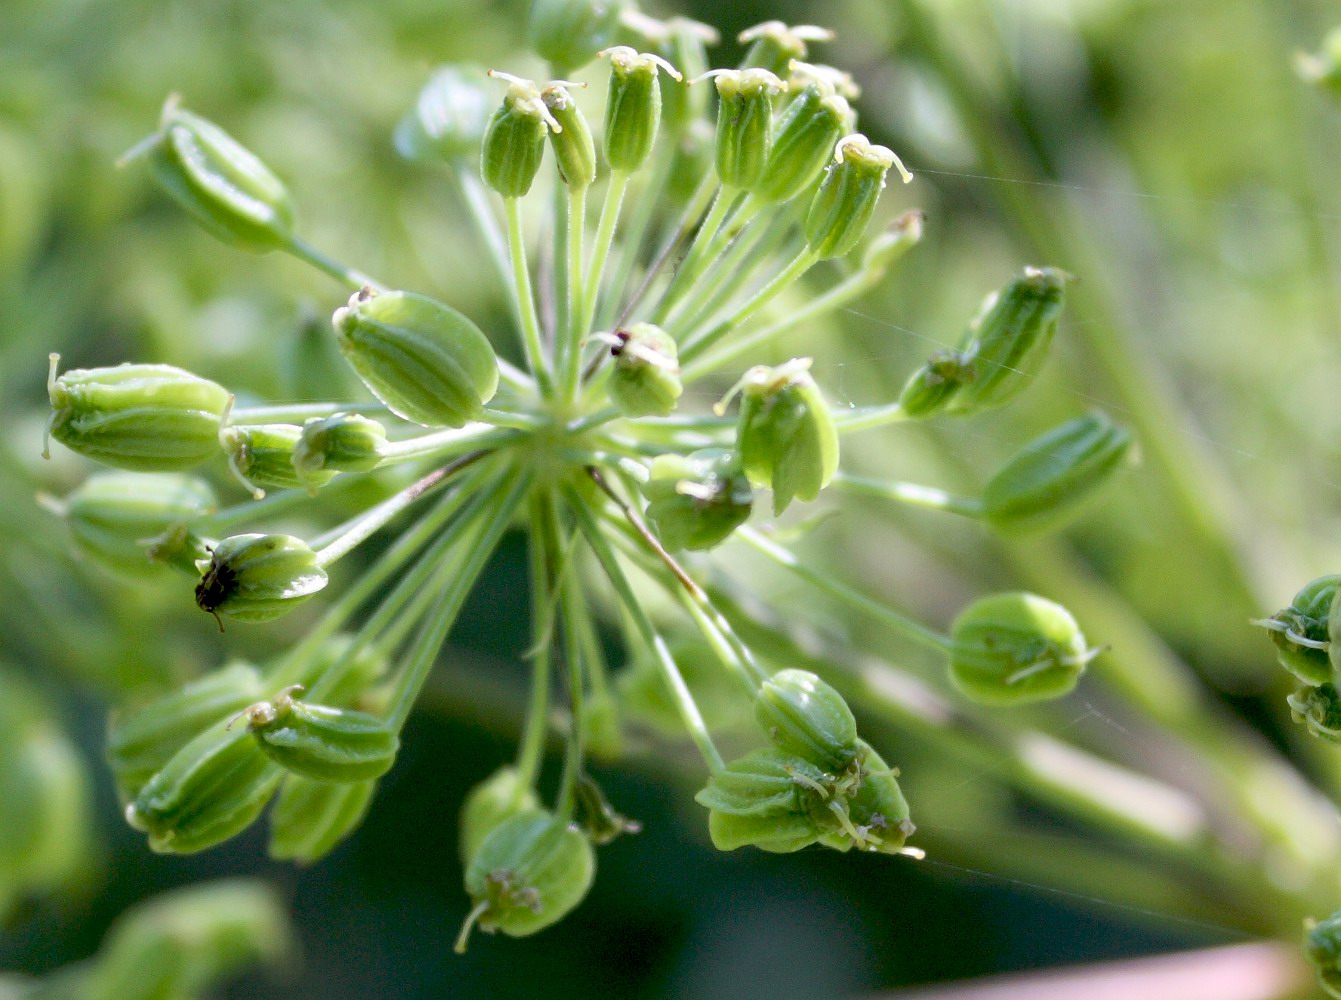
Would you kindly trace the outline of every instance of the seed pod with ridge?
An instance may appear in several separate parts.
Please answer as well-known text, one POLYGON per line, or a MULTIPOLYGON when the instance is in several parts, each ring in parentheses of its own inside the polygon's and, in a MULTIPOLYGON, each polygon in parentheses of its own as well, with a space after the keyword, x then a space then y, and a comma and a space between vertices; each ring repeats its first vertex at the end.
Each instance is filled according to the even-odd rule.
MULTIPOLYGON (((630 9, 621 18, 628 44, 640 51, 654 52, 664 58, 690 80, 697 78, 710 69, 706 47, 718 44, 720 36, 716 29, 706 24, 680 16, 660 20, 630 9)), ((669 76, 660 78, 661 102, 661 127, 671 134, 679 135, 706 113, 708 95, 704 89, 688 86, 669 76)))
POLYGON ((638 323, 628 328, 615 331, 611 338, 610 353, 614 359, 607 387, 612 402, 622 415, 630 417, 671 415, 683 390, 680 375, 677 346, 673 338, 661 328, 649 323, 638 323))
POLYGON ((801 193, 812 185, 832 156, 838 140, 850 130, 854 118, 846 99, 814 83, 802 89, 789 105, 776 125, 774 139, 755 194, 766 202, 784 202, 801 193))
POLYGON ((361 711, 309 704, 295 699, 293 694, 301 692, 301 686, 296 685, 285 689, 274 700, 258 702, 244 711, 248 726, 266 755, 288 771, 321 781, 358 782, 379 777, 392 767, 399 747, 399 736, 386 720, 361 711))
POLYGON ((116 575, 140 578, 157 577, 166 565, 194 573, 194 560, 205 556, 204 543, 188 529, 191 522, 218 509, 214 493, 203 479, 180 474, 151 474, 127 472, 96 473, 56 505, 69 530, 76 552, 101 568, 116 575))
POLYGON ((216 545, 209 559, 196 563, 202 577, 194 590, 197 605, 208 613, 247 622, 269 621, 286 614, 300 603, 325 587, 328 578, 311 547, 294 536, 279 534, 244 534, 225 538, 216 545))
POLYGON ((615 46, 600 53, 610 59, 610 73, 604 125, 604 150, 607 161, 613 171, 629 173, 639 169, 646 161, 654 144, 661 116, 661 87, 659 81, 659 71, 663 71, 679 85, 682 78, 678 70, 664 59, 652 53, 640 53, 628 46, 615 46))
POLYGON ((126 819, 131 826, 149 834, 149 845, 155 852, 184 854, 202 851, 241 832, 257 818, 274 793, 284 771, 268 759, 244 726, 229 728, 231 720, 220 720, 187 743, 144 785, 126 809, 126 819))
POLYGON ((377 787, 376 781, 328 782, 291 774, 285 778, 270 815, 269 857, 278 860, 292 860, 304 865, 311 864, 325 856, 360 825, 368 810, 377 787))
POLYGON ((1023 391, 1046 355, 1063 305, 1065 285, 1070 276, 1058 269, 1028 267, 1022 274, 986 300, 980 313, 968 330, 959 350, 972 360, 973 377, 965 382, 948 405, 951 412, 969 415, 1005 404, 1023 391))
POLYGON ((831 686, 811 672, 795 669, 785 669, 775 674, 761 685, 754 707, 756 719, 772 743, 781 750, 800 757, 829 773, 842 773, 855 761, 857 754, 857 732, 855 719, 843 697, 831 686))
POLYGON ((528 193, 543 159, 546 132, 557 124, 541 96, 540 90, 534 82, 490 69, 489 76, 508 82, 509 88, 503 102, 489 119, 481 147, 481 174, 485 184, 507 199, 523 197, 528 193))
POLYGON ((726 540, 735 529, 749 518, 752 509, 753 493, 748 479, 741 469, 739 457, 727 449, 701 449, 686 455, 669 453, 658 456, 651 463, 648 480, 640 487, 648 502, 646 513, 662 544, 672 551, 682 549, 699 550, 710 549, 726 540))
POLYGON ((565 84, 556 81, 547 84, 540 92, 543 101, 557 125, 549 130, 550 143, 554 153, 561 180, 572 189, 585 189, 595 180, 597 171, 595 144, 585 117, 565 84))
POLYGON ((808 43, 815 41, 831 41, 835 37, 833 31, 814 25, 789 26, 778 20, 770 20, 742 31, 737 38, 741 45, 749 45, 741 64, 742 68, 762 68, 780 76, 787 72, 793 60, 805 60, 808 55, 808 43))
POLYGON ((58 355, 52 353, 48 390, 52 411, 48 435, 80 454, 110 466, 134 471, 157 472, 185 471, 201 464, 218 453, 218 432, 231 396, 221 385, 168 365, 127 364, 114 367, 69 370, 57 377, 58 355))
POLYGON ((814 818, 804 813, 782 813, 759 816, 743 816, 712 810, 709 814, 709 833, 714 847, 721 851, 732 851, 749 845, 770 853, 793 853, 815 844, 820 838, 822 830, 814 818))
POLYGON ((352 296, 347 305, 335 311, 333 321, 341 351, 367 387, 398 416, 426 426, 459 427, 481 415, 485 404, 492 398, 498 386, 498 359, 486 336, 468 318, 448 306, 419 294, 397 291, 378 293, 366 288, 352 296))
POLYGON ((295 213, 288 191, 281 181, 253 154, 212 122, 179 108, 176 97, 169 98, 163 109, 159 131, 130 153, 126 159, 142 154, 146 155, 156 182, 196 219, 201 226, 223 242, 259 253, 292 245, 295 213))
POLYGON ((561 72, 581 68, 614 40, 619 28, 621 15, 628 4, 625 0, 533 0, 526 32, 527 45, 561 72))
POLYGON ((1305 922, 1304 950, 1309 962, 1313 965, 1320 984, 1329 997, 1341 999, 1341 909, 1321 922, 1309 920, 1305 922))
MULTIPOLYGON (((300 477, 294 465, 295 448, 302 435, 302 427, 292 424, 225 425, 219 432, 219 443, 235 476, 258 499, 265 497, 265 488, 287 489, 306 488, 310 483, 300 477)), ((334 472, 323 472, 309 480, 317 486, 324 485, 334 476, 334 472)))
POLYGON ((415 161, 453 161, 478 156, 493 105, 492 98, 481 84, 485 71, 481 68, 468 65, 446 65, 437 69, 419 93, 415 105, 398 124, 394 133, 395 147, 402 157, 415 161))
POLYGON ((901 391, 898 402, 901 411, 908 417, 914 419, 925 419, 945 410, 962 383, 973 377, 974 370, 968 358, 956 351, 943 351, 932 355, 927 362, 911 375, 901 391))
POLYGON ((913 179, 896 155, 886 147, 872 144, 863 135, 853 134, 839 140, 808 210, 804 227, 808 248, 822 260, 845 256, 860 240, 873 214, 890 168, 896 166, 905 184, 913 179))
POLYGON ((381 460, 381 450, 386 441, 386 430, 380 422, 364 416, 341 412, 322 418, 309 418, 302 427, 299 439, 293 448, 291 463, 301 482, 312 492, 337 472, 367 472, 375 469, 381 460))
POLYGON ((500 931, 512 937, 527 936, 548 927, 570 912, 587 894, 594 874, 595 862, 591 845, 581 833, 548 812, 526 809, 504 820, 487 835, 466 868, 465 886, 474 904, 457 940, 456 951, 464 952, 473 926, 490 933, 500 931))
POLYGON ((794 359, 776 368, 758 366, 747 371, 738 386, 742 394, 737 435, 738 447, 744 471, 756 486, 769 486, 773 492, 774 514, 781 514, 794 498, 812 502, 838 471, 839 437, 830 411, 809 371, 811 358, 794 359))
POLYGON ((503 766, 471 790, 466 797, 460 813, 459 844, 461 860, 468 865, 487 836, 504 821, 518 813, 538 810, 542 807, 533 788, 523 781, 515 766, 503 766))
POLYGON ((1286 697, 1294 721, 1305 725, 1312 734, 1335 743, 1341 743, 1341 699, 1335 686, 1331 682, 1313 686, 1306 685, 1286 697))
POLYGON ((1333 675, 1330 653, 1331 647, 1329 626, 1336 595, 1341 589, 1341 575, 1328 575, 1309 582, 1293 597, 1290 605, 1269 618, 1254 623, 1268 629, 1281 666, 1305 684, 1316 686, 1332 681, 1333 675))
POLYGON ((982 495, 982 517, 994 530, 1007 535, 1025 534, 1059 527, 1078 514, 1089 500, 1108 482, 1130 452, 1132 441, 1129 433, 1098 412, 1062 424, 1029 443, 989 480, 982 495))
POLYGON ((711 70, 706 76, 713 77, 719 98, 715 144, 715 163, 718 177, 724 187, 752 191, 760 184, 773 144, 773 98, 785 90, 784 82, 767 69, 752 68, 740 70, 711 70))
POLYGON ((807 760, 780 748, 772 747, 753 751, 731 762, 711 777, 708 784, 694 796, 697 803, 715 812, 739 817, 763 817, 790 814, 808 814, 823 809, 823 804, 834 792, 835 777, 807 760))
POLYGON ((968 698, 987 705, 1012 705, 1057 698, 1071 692, 1086 665, 1099 651, 1089 649, 1077 623, 1064 607, 1033 594, 1015 592, 993 595, 974 602, 956 618, 951 631, 950 673, 955 684, 968 698))
POLYGON ((260 673, 251 665, 235 662, 192 681, 133 710, 114 712, 108 726, 106 756, 123 798, 133 799, 145 783, 168 763, 181 748, 214 724, 231 719, 262 695, 260 673))

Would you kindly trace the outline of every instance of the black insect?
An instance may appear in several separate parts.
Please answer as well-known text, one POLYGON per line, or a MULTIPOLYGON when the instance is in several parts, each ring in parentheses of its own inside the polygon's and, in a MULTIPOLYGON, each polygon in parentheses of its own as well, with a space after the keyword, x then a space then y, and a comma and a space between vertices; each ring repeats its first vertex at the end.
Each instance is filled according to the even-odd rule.
POLYGON ((217 555, 212 555, 211 562, 194 591, 196 603, 204 611, 213 615, 219 626, 220 632, 224 631, 223 623, 216 609, 236 590, 237 582, 236 572, 230 566, 220 561, 217 555))

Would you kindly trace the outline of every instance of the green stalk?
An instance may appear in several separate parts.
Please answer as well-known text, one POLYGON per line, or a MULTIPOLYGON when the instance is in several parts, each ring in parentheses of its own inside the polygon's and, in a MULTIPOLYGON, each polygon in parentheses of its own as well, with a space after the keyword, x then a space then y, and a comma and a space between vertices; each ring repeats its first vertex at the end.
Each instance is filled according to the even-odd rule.
POLYGON ((713 259, 702 282, 695 286, 667 316, 666 327, 693 331, 715 313, 735 291, 745 286, 754 271, 768 259, 788 228, 789 220, 782 214, 760 225, 748 228, 740 226, 736 235, 713 259))
POLYGON ((387 719, 395 727, 403 726, 461 607, 500 541, 529 485, 530 475, 524 472, 511 475, 511 488, 502 501, 488 507, 489 519, 469 546, 461 570, 440 593, 417 637, 404 656, 404 665, 392 691, 387 719))
POLYGON ((586 207, 586 187, 568 189, 567 206, 567 231, 566 248, 567 294, 566 326, 556 353, 562 368, 560 383, 563 388, 563 398, 571 401, 577 393, 583 343, 591 331, 584 326, 584 318, 586 314, 583 266, 586 207))
POLYGON ((814 250, 806 247, 780 272, 762 288, 752 295, 725 319, 706 330, 694 331, 686 340, 680 351, 680 358, 690 361, 701 354, 728 333, 753 316, 803 276, 819 259, 814 250))
MULTIPOLYGON (((578 611, 570 596, 574 588, 574 577, 564 571, 555 585, 559 588, 559 605, 563 628, 565 671, 569 696, 570 724, 565 760, 556 809, 561 819, 570 820, 574 812, 576 786, 582 771, 586 741, 586 717, 583 694, 583 652, 579 636, 578 611)), ((568 547, 563 543, 561 522, 556 499, 551 496, 547 511, 549 526, 547 541, 556 572, 562 572, 568 547)))
POLYGON ((630 176, 627 171, 613 171, 609 179, 597 229, 593 254, 586 276, 583 298, 583 319, 580 328, 584 337, 589 333, 599 304, 600 291, 606 263, 610 251, 630 176))
POLYGON ((293 237, 290 243, 281 249, 298 259, 325 273, 352 290, 357 291, 367 287, 377 291, 386 291, 385 287, 369 276, 334 259, 297 237, 293 237))
POLYGON ((898 401, 887 404, 860 408, 856 410, 835 415, 835 423, 840 434, 852 433, 891 425, 909 420, 898 401))
POLYGON ((833 484, 848 492, 863 496, 885 499, 912 506, 952 513, 971 518, 979 518, 982 514, 982 504, 979 499, 957 495, 938 488, 909 482, 879 480, 845 474, 840 471, 833 484))
POLYGON ((688 251, 653 312, 653 322, 663 324, 667 315, 698 278, 710 260, 707 256, 707 251, 714 241, 731 208, 741 193, 738 189, 721 186, 717 191, 708 214, 699 228, 688 251))
POLYGON ((349 403, 305 403, 264 406, 236 407, 229 412, 229 423, 239 425, 274 423, 297 423, 313 418, 325 418, 340 412, 388 417, 391 411, 381 402, 353 402, 349 403))
POLYGON ((449 428, 419 436, 386 443, 381 447, 379 468, 426 457, 443 458, 482 448, 495 448, 508 442, 517 440, 520 435, 513 429, 499 428, 483 423, 472 423, 460 428, 449 428))
POLYGON ((724 763, 712 740, 698 708, 664 640, 644 611, 621 568, 612 546, 602 533, 587 504, 569 485, 565 490, 565 498, 582 532, 644 644, 655 658, 691 738, 710 771, 715 774, 724 769, 724 763))
POLYGON ((531 686, 524 731, 519 744, 516 766, 520 779, 519 788, 533 788, 536 783, 543 757, 549 725, 549 708, 551 664, 550 659, 550 615, 549 570, 540 497, 532 496, 528 544, 531 605, 531 645, 527 653, 531 663, 531 686))
POLYGON ((625 227, 613 274, 607 285, 606 295, 596 315, 595 324, 598 329, 606 329, 616 324, 618 308, 625 297, 626 291, 653 219, 660 208, 677 160, 676 155, 662 155, 657 158, 650 175, 634 199, 634 210, 625 227))
POLYGON ((622 325, 641 307, 646 296, 658 276, 694 229, 702 215, 707 210, 717 188, 716 175, 710 172, 702 180, 687 204, 680 219, 673 228, 647 270, 641 283, 626 305, 616 325, 622 325))
POLYGON ((507 240, 511 259, 513 284, 516 292, 516 302, 522 333, 523 348, 530 368, 543 394, 548 394, 550 390, 550 376, 541 339, 540 331, 525 251, 520 198, 504 198, 507 218, 507 240))
POLYGON ((457 164, 452 173, 457 185, 457 190, 478 234, 481 238, 503 289, 510 295, 515 293, 506 242, 488 195, 476 172, 477 164, 467 165, 463 162, 457 164))

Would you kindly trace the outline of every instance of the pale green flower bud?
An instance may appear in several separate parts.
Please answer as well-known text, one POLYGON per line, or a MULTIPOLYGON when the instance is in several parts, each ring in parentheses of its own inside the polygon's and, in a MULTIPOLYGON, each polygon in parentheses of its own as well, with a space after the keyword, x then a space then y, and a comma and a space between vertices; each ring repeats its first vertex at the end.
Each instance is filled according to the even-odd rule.
POLYGON ((281 489, 307 488, 323 485, 335 476, 333 472, 322 472, 306 478, 300 476, 294 465, 295 449, 302 435, 302 427, 291 424, 228 425, 219 431, 219 443, 227 458, 231 469, 240 482, 258 499, 265 497, 265 487, 281 489))
POLYGON ((838 140, 850 130, 853 117, 846 98, 825 92, 819 85, 813 84, 804 88, 786 109, 776 127, 775 137, 755 193, 765 201, 780 202, 788 200, 809 188, 831 158, 838 140))
POLYGON ((386 720, 361 711, 305 703, 293 697, 303 689, 297 685, 284 689, 274 700, 255 703, 244 711, 248 726, 266 755, 288 771, 321 781, 360 782, 379 777, 391 768, 399 748, 399 736, 386 720))
POLYGON ((1304 947, 1305 954, 1317 973, 1319 983, 1330 998, 1341 998, 1341 909, 1321 922, 1306 921, 1304 947))
POLYGON ((212 235, 241 249, 263 252, 291 245, 296 215, 285 185, 254 155, 212 122, 181 109, 173 96, 164 106, 159 130, 125 158, 146 154, 156 181, 212 235))
POLYGON ((975 371, 968 358, 956 351, 942 351, 935 354, 908 379, 900 393, 898 404, 902 412, 909 418, 924 419, 945 410, 962 383, 973 378, 975 371))
POLYGON ((737 386, 742 396, 737 435, 738 448, 744 470, 753 484, 773 489, 773 506, 775 514, 781 514, 794 498, 812 502, 836 474, 839 456, 839 439, 832 415, 809 371, 811 358, 794 359, 776 368, 758 366, 748 371, 737 386))
POLYGON ((133 799, 148 780, 168 763, 186 744, 215 723, 231 719, 262 696, 260 672, 248 664, 233 663, 190 682, 181 688, 162 695, 138 708, 114 712, 108 726, 106 756, 123 798, 133 799))
POLYGON ((230 398, 223 386, 168 365, 129 364, 95 369, 72 369, 57 377, 58 355, 52 353, 48 389, 52 410, 48 434, 77 453, 110 466, 144 472, 184 471, 201 464, 218 453, 218 432, 230 398))
POLYGON ((557 126, 534 82, 490 69, 489 76, 509 82, 509 88, 502 104, 491 116, 483 139, 481 153, 481 174, 485 183, 505 198, 520 198, 528 193, 543 159, 546 131, 557 126))
POLYGON ((456 950, 463 953, 473 926, 490 933, 500 931, 512 937, 527 936, 548 927, 570 912, 587 894, 594 876, 595 862, 591 845, 581 833, 549 813, 538 810, 525 810, 506 819, 487 835, 465 870, 465 887, 475 904, 457 940, 456 950))
POLYGON ((1067 274, 1057 269, 1028 267, 1022 275, 988 298, 966 334, 960 349, 970 360, 974 377, 965 380, 949 405, 950 412, 969 415, 1002 405, 1017 396, 1030 382, 1048 351, 1063 304, 1067 274))
POLYGON ((715 164, 719 179, 725 187, 753 191, 761 182, 773 143, 773 97, 785 91, 784 82, 768 70, 754 68, 739 70, 714 70, 705 75, 713 78, 719 97, 715 144, 715 164))
POLYGON ((541 97, 557 125, 550 129, 549 137, 562 181, 571 188, 584 189, 594 182, 597 171, 595 146, 588 123, 569 90, 561 82, 550 82, 541 91, 541 97))
POLYGON ((831 41, 835 37, 833 31, 813 25, 788 26, 783 21, 770 20, 745 30, 737 38, 742 45, 749 45, 741 64, 743 68, 755 67, 764 69, 780 76, 787 72, 793 60, 805 60, 808 55, 808 43, 815 41, 831 41))
POLYGON ((1131 451, 1131 435, 1098 412, 1062 424, 1029 443, 988 481, 982 496, 982 518, 995 530, 1004 534, 1023 534, 1058 528, 1076 516, 1113 475, 1131 451))
POLYGON ((1341 697, 1333 684, 1329 682, 1314 686, 1307 685, 1286 697, 1294 721, 1305 725, 1312 734, 1335 743, 1341 743, 1341 697))
POLYGON ((352 296, 347 305, 335 311, 333 322, 341 351, 368 388, 397 415, 422 425, 458 427, 479 417, 498 385, 497 356, 487 338, 474 323, 453 308, 416 293, 394 291, 378 293, 366 288, 352 296))
POLYGON ((846 255, 860 240, 873 214, 890 167, 896 167, 906 184, 913 179, 896 155, 886 147, 872 144, 861 134, 853 134, 840 139, 835 147, 832 161, 826 169, 806 217, 805 234, 810 249, 823 260, 846 255))
POLYGON ((646 514, 660 541, 669 550, 702 550, 716 547, 751 516, 753 496, 749 481, 741 469, 739 457, 728 449, 701 449, 686 455, 669 453, 658 456, 651 462, 649 479, 640 487, 648 502, 646 514))
POLYGON ((619 29, 621 12, 629 5, 623 0, 533 0, 526 33, 527 45, 562 72, 582 67, 613 41, 619 29))
POLYGON ((349 413, 339 413, 323 418, 310 418, 303 425, 300 436, 292 451, 292 465, 303 485, 312 491, 337 472, 367 472, 376 468, 381 459, 381 450, 386 441, 386 431, 382 424, 368 417, 349 413))
POLYGON ((1071 692, 1088 662, 1099 652, 1088 648, 1077 623, 1064 607, 1033 594, 1015 592, 993 595, 974 602, 957 617, 952 627, 953 647, 950 654, 950 676, 960 690, 972 700, 989 705, 1010 705, 1057 698, 1071 692))
POLYGON ((618 330, 612 335, 610 352, 614 359, 607 387, 612 403, 625 416, 666 416, 672 413, 683 389, 680 377, 677 346, 673 338, 661 328, 649 323, 638 323, 626 329, 618 330))
POLYGON ((1329 625, 1337 594, 1341 591, 1341 575, 1328 575, 1309 582, 1294 597, 1290 605, 1273 616, 1254 623, 1268 629, 1281 666, 1305 684, 1316 686, 1331 681, 1333 676, 1330 654, 1331 646, 1329 625))
POLYGON ((462 862, 468 865, 487 836, 505 820, 520 813, 538 810, 542 807, 533 788, 524 782, 515 767, 503 766, 469 792, 460 811, 459 845, 462 862))
POLYGON ((654 144, 661 116, 661 87, 659 83, 659 71, 664 70, 679 86, 682 78, 677 69, 658 55, 639 52, 627 46, 615 46, 602 52, 610 61, 610 74, 604 126, 604 152, 611 169, 616 171, 631 172, 640 168, 646 161, 654 144))
POLYGON ((293 860, 303 865, 311 864, 324 857, 360 825, 368 810, 377 787, 376 781, 330 782, 290 774, 283 782, 270 815, 269 856, 277 860, 293 860))
POLYGON ((843 697, 831 686, 811 672, 787 668, 775 674, 763 683, 756 698, 754 708, 756 720, 774 745, 783 751, 800 757, 829 773, 841 773, 854 762, 857 752, 857 732, 855 718, 843 697))
MULTIPOLYGON (((626 11, 622 19, 630 45, 641 51, 655 52, 680 70, 686 79, 695 79, 710 69, 706 47, 718 44, 720 36, 716 29, 706 24, 682 17, 659 20, 637 11, 626 11)), ((704 89, 682 85, 680 81, 668 76, 660 78, 662 127, 672 134, 678 135, 706 113, 708 96, 704 89)))
POLYGON ((225 538, 216 545, 209 559, 196 563, 202 577, 194 590, 197 606, 218 618, 222 616, 246 622, 264 622, 280 617, 325 587, 328 578, 311 548, 299 538, 282 534, 244 534, 225 538))
POLYGON ((67 526, 77 553, 112 574, 143 579, 159 575, 166 565, 194 573, 194 561, 206 555, 203 541, 189 530, 191 522, 218 509, 214 493, 203 479, 180 474, 154 474, 123 472, 96 473, 55 506, 67 526))
POLYGON ((404 158, 416 161, 454 161, 479 154, 493 105, 492 99, 481 82, 485 74, 483 68, 467 65, 449 65, 438 68, 421 91, 414 106, 397 125, 394 135, 395 148, 404 158))
POLYGON ((128 824, 148 834, 150 848, 160 853, 195 853, 227 840, 249 826, 259 815, 274 793, 283 771, 269 761, 245 726, 230 727, 230 720, 221 720, 188 742, 141 789, 126 811, 128 824))

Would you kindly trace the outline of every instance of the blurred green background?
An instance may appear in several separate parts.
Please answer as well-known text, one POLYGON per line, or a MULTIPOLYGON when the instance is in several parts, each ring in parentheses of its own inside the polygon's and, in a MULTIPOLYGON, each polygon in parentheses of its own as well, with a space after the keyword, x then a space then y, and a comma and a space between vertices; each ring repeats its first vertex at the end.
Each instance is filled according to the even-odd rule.
MULTIPOLYGON (((311 241, 359 267, 445 299, 487 325, 506 313, 443 175, 397 158, 390 132, 436 63, 457 60, 539 73, 521 52, 524 1, 6 0, 0 7, 0 396, 8 431, 0 453, 0 656, 43 686, 90 762, 97 783, 97 839, 79 883, 17 909, 0 939, 0 968, 37 974, 92 953, 110 920, 128 904, 160 888, 229 873, 260 872, 290 897, 305 959, 286 977, 237 982, 227 995, 341 998, 399 996, 569 996, 791 998, 854 995, 903 984, 1239 940, 1298 920, 1227 908, 1191 874, 1170 896, 1196 900, 1183 907, 1108 905, 1105 884, 1128 877, 1046 849, 1074 829, 973 771, 892 736, 930 863, 809 852, 787 857, 712 852, 691 799, 695 773, 649 747, 607 780, 612 799, 646 829, 604 850, 593 896, 563 925, 525 942, 479 938, 464 959, 449 950, 465 907, 455 845, 455 812, 465 791, 511 754, 526 628, 523 542, 507 544, 472 600, 365 827, 330 859, 308 871, 266 863, 257 832, 198 858, 154 857, 121 821, 98 760, 108 692, 199 672, 229 655, 258 655, 296 634, 300 621, 217 634, 180 587, 129 589, 69 560, 58 525, 33 497, 67 492, 88 470, 66 452, 40 462, 46 353, 81 367, 130 360, 174 362, 275 400, 301 397, 282 360, 343 295, 325 279, 286 259, 247 257, 215 242, 116 158, 150 130, 171 91, 244 141, 290 184, 311 241), (1025 821, 1035 839, 983 841, 1002 815, 1025 821)), ((1145 458, 1065 539, 1005 546, 971 524, 857 503, 816 531, 830 561, 863 585, 939 624, 984 591, 1024 584, 1070 603, 1097 643, 1114 630, 1189 668, 1204 696, 1285 752, 1296 753, 1269 647, 1245 622, 1285 603, 1300 583, 1340 564, 1341 300, 1341 112, 1294 77, 1293 53, 1313 47, 1340 12, 1330 4, 1264 0, 752 0, 728 6, 700 1, 652 8, 717 23, 725 37, 766 18, 827 24, 840 38, 818 53, 858 76, 863 129, 902 154, 918 180, 888 194, 886 211, 924 207, 928 237, 874 295, 793 339, 838 404, 883 402, 934 347, 953 341, 982 296, 1025 263, 1059 265, 1079 277, 1054 357, 1025 404, 971 422, 874 434, 848 452, 859 471, 969 488, 1039 430, 1096 406, 1135 427, 1145 458)), ((1096 751, 1132 750, 1129 711, 1089 682, 1047 725, 1096 751)), ((919 656, 835 609, 825 626, 854 646, 898 661, 919 656)), ((808 600, 785 581, 765 582, 782 614, 808 600)), ((1313 756, 1300 766, 1317 777, 1336 770, 1313 756)), ((728 40, 714 60, 729 65, 738 49, 728 40)))

